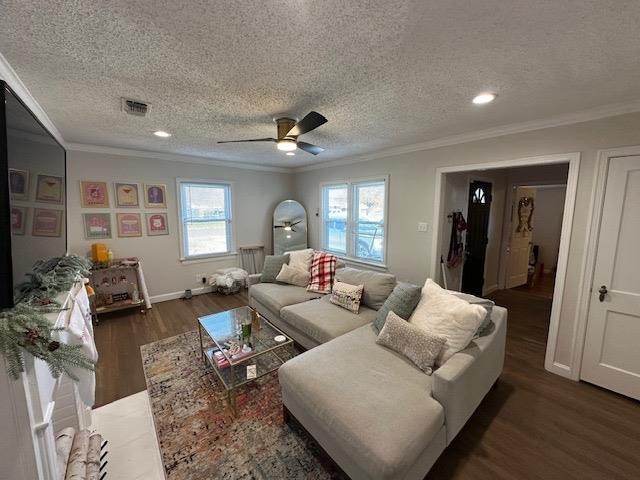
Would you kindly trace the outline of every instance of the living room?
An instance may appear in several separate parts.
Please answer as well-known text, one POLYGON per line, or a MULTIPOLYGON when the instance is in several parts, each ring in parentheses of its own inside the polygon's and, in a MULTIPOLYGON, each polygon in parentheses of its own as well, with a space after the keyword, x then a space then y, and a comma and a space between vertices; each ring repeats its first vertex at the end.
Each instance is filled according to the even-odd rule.
POLYGON ((395 2, 296 2, 161 4, 141 0, 131 3, 9 2, 0 20, 0 76, 5 104, 0 123, 0 195, 2 291, 2 423, 8 433, 0 445, 0 479, 381 478, 636 478, 640 472, 640 391, 638 258, 632 250, 640 227, 631 207, 640 201, 640 70, 637 66, 639 5, 628 2, 395 2), (80 335, 73 337, 73 307, 81 296, 80 335), (555 239, 551 248, 538 235, 553 222, 555 239))

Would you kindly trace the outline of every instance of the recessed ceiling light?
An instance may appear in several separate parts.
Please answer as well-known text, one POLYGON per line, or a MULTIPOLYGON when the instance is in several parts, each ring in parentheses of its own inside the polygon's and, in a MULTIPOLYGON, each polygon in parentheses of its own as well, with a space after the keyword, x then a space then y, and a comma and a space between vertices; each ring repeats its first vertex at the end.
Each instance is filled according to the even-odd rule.
POLYGON ((155 135, 159 137, 166 138, 171 136, 171 134, 165 131, 162 131, 158 130, 160 131, 155 131, 154 134, 155 135))
POLYGON ((295 154, 294 152, 290 151, 285 153, 287 154, 285 155, 290 156, 294 156, 295 154))
POLYGON ((480 94, 473 98, 472 102, 475 104, 486 104, 491 102, 498 96, 494 93, 486 92, 480 94))

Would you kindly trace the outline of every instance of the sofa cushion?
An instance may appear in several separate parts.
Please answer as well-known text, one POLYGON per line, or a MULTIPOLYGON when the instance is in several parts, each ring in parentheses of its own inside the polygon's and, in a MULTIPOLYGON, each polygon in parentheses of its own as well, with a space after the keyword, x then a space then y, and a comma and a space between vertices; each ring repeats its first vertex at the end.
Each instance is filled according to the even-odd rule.
POLYGON ((375 317, 376 311, 362 305, 358 314, 353 313, 339 306, 332 304, 328 296, 320 299, 308 302, 300 303, 283 308, 280 313, 282 320, 301 331, 319 343, 324 343, 373 321, 375 317))
POLYGON ((289 260, 289 255, 266 255, 264 262, 263 271, 261 277, 261 282, 266 283, 272 283, 276 282, 276 278, 282 268, 282 264, 288 264, 289 260))
POLYGON ((363 303, 367 306, 376 310, 380 309, 393 290, 396 284, 396 277, 392 274, 356 269, 345 267, 336 271, 336 280, 345 283, 352 285, 363 285, 363 303))
POLYGON ((454 354, 467 347, 486 315, 486 310, 479 305, 473 305, 452 295, 442 288, 431 279, 427 279, 422 291, 422 298, 410 318, 410 322, 421 328, 428 330, 437 335, 445 337, 447 340, 436 362, 438 366, 442 365, 454 354))
POLYGON ((392 292, 378 311, 374 324, 378 330, 382 329, 390 311, 392 311, 404 320, 408 320, 421 298, 421 287, 412 284, 400 282, 396 285, 392 292))
POLYGON ((367 473, 367 478, 403 478, 407 471, 444 425, 443 407, 431 397, 431 379, 404 357, 375 343, 377 332, 373 325, 366 325, 306 352, 286 362, 279 370, 279 380, 283 390, 283 398, 289 398, 306 407, 305 411, 325 429, 322 436, 331 438, 341 450, 349 452, 350 460, 358 465, 359 469, 367 473))
POLYGON ((357 314, 359 310, 360 306, 363 289, 362 285, 355 286, 336 281, 333 286, 332 292, 330 298, 331 303, 346 309, 357 314))
POLYGON ((290 285, 271 283, 259 283, 250 287, 250 296, 254 298, 259 302, 274 312, 279 312, 283 307, 319 298, 321 295, 316 293, 308 292, 305 287, 301 287, 290 285))
POLYGON ((301 269, 310 273, 312 259, 313 257, 314 251, 311 247, 307 249, 290 251, 284 253, 290 255, 289 265, 292 267, 301 269))
POLYGON ((430 331, 422 329, 408 322, 391 311, 388 315, 387 319, 377 338, 376 343, 391 349, 401 354, 410 360, 423 371, 427 374, 431 375, 435 361, 447 339, 433 334, 430 331))
POLYGON ((495 306, 495 302, 488 299, 461 292, 448 290, 446 291, 461 299, 473 304, 482 306, 487 312, 474 337, 484 336, 490 332, 492 323, 491 316, 493 307, 495 306))
POLYGON ((308 271, 295 267, 290 266, 286 264, 282 264, 282 268, 276 278, 276 281, 287 284, 294 285, 306 288, 309 282, 310 278, 310 274, 308 271))

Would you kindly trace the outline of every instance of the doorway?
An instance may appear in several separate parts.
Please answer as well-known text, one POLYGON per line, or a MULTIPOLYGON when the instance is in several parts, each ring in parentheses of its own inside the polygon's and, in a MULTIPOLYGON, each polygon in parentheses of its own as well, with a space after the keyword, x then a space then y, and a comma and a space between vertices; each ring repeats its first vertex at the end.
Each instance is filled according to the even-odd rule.
MULTIPOLYGON (((439 168, 436 177, 436 204, 434 209, 436 234, 433 240, 433 262, 431 272, 434 278, 446 281, 447 288, 495 298, 497 304, 513 301, 512 311, 527 312, 521 318, 533 318, 529 313, 535 310, 537 322, 525 326, 519 331, 524 335, 531 333, 532 337, 522 339, 527 344, 534 343, 540 347, 536 349, 539 361, 544 363, 546 369, 564 376, 572 375, 567 367, 554 362, 556 342, 568 255, 569 242, 576 196, 579 153, 464 166, 439 168), (545 187, 560 184, 564 187, 561 204, 544 210, 560 211, 559 237, 552 260, 541 268, 541 251, 549 251, 530 237, 536 229, 535 214, 527 224, 534 202, 524 201, 520 209, 520 215, 526 224, 520 226, 520 231, 527 240, 521 254, 511 256, 507 240, 519 226, 518 203, 522 196, 529 197, 534 195, 518 195, 517 187, 545 187), (467 268, 462 264, 457 273, 438 263, 441 258, 447 258, 447 248, 452 227, 447 217, 457 211, 463 213, 469 225, 463 239, 467 253, 465 262, 473 272, 483 272, 482 279, 467 283, 467 268), (491 201, 489 210, 487 234, 483 245, 474 245, 466 238, 475 224, 473 205, 468 202, 473 181, 480 181, 491 184, 491 201), (508 262, 518 256, 525 262, 518 282, 512 282, 507 289, 508 262), (536 267, 541 271, 534 283, 538 288, 544 285, 553 292, 545 298, 531 290, 530 271, 536 267), (533 247, 537 243, 537 262, 532 260, 533 247), (477 246, 480 255, 470 258, 477 246), (461 198, 462 186, 464 184, 464 203, 461 198)), ((511 329, 519 328, 512 322, 511 329)), ((546 220, 539 225, 547 225, 546 220)))

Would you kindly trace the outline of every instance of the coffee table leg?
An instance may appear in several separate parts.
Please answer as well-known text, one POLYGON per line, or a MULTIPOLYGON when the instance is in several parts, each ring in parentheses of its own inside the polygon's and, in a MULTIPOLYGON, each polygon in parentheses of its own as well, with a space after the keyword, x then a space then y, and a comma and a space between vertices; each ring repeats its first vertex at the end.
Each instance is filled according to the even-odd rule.
POLYGON ((202 332, 202 327, 198 321, 198 326, 200 345, 201 355, 204 363, 207 364, 203 345, 202 332))
POLYGON ((235 389, 229 389, 231 390, 227 390, 227 401, 232 417, 237 418, 237 414, 236 397, 235 389))

